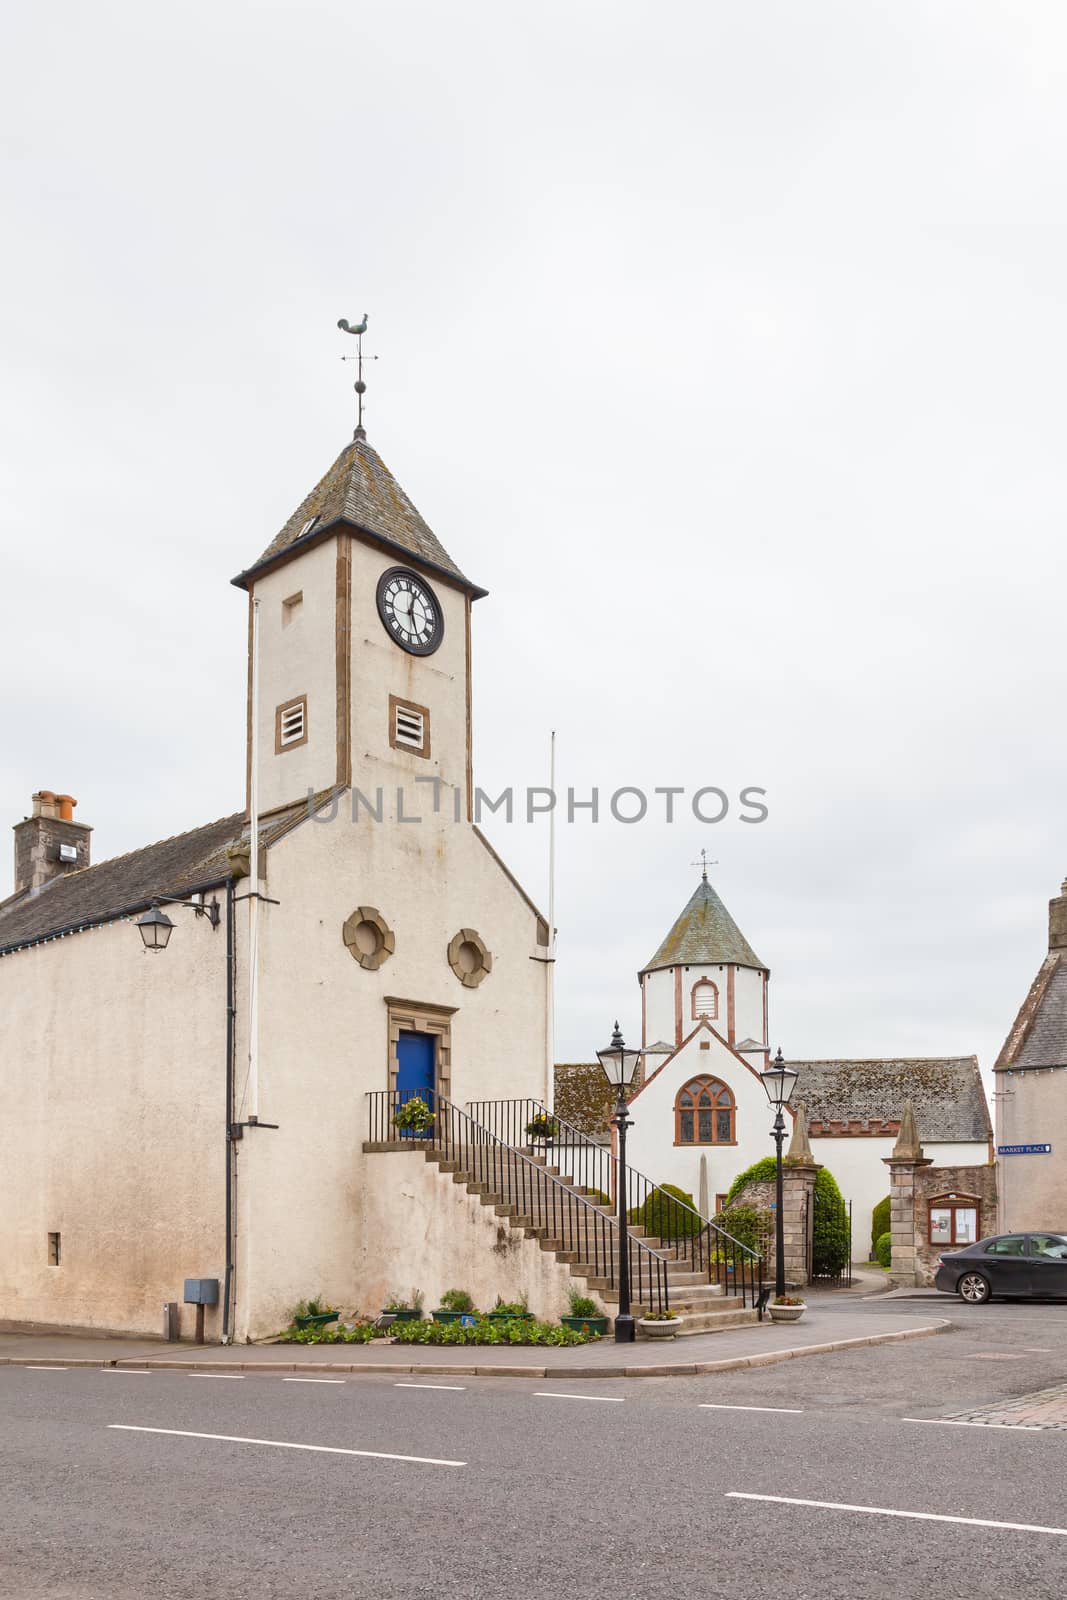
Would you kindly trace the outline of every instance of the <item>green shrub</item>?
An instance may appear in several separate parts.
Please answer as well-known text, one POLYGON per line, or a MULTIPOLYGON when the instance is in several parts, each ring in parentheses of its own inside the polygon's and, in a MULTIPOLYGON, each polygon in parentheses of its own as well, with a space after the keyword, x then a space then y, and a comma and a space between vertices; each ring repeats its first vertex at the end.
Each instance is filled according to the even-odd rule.
POLYGON ((399 1292, 393 1292, 382 1309, 387 1312, 413 1311, 422 1312, 424 1300, 423 1291, 417 1288, 412 1288, 409 1297, 405 1299, 399 1292))
POLYGON ((776 1176, 776 1157, 768 1156, 759 1160, 735 1178, 728 1191, 724 1209, 729 1207, 733 1199, 751 1182, 774 1181, 776 1176))
POLYGON ((337 1309, 321 1293, 296 1303, 290 1313, 291 1322, 300 1317, 308 1317, 334 1313, 337 1309))
POLYGON ((815 1180, 812 1256, 812 1277, 834 1277, 849 1263, 851 1248, 849 1214, 838 1186, 829 1170, 822 1167, 815 1180))
POLYGON ((492 1308, 493 1315, 509 1314, 516 1317, 524 1317, 528 1315, 528 1299, 525 1292, 513 1302, 505 1302, 499 1294, 492 1308))
POLYGON ((689 1237, 701 1231, 702 1225, 692 1196, 674 1185, 663 1185, 658 1189, 652 1190, 642 1205, 630 1211, 628 1218, 631 1225, 642 1225, 650 1236, 662 1239, 689 1237))
POLYGON ((595 1301, 590 1297, 582 1295, 572 1288, 568 1293, 569 1307, 569 1316, 583 1318, 597 1317, 602 1315, 595 1301))
POLYGON ((397 1324, 390 1330, 394 1343, 454 1346, 487 1345, 541 1345, 564 1346, 580 1345, 598 1339, 599 1335, 586 1335, 559 1325, 533 1321, 517 1320, 495 1323, 481 1319, 473 1325, 424 1323, 397 1324))
POLYGON ((347 1326, 341 1323, 313 1326, 302 1329, 291 1326, 278 1336, 277 1343, 292 1343, 304 1345, 366 1343, 378 1335, 371 1322, 358 1320, 353 1325, 347 1326))
POLYGON ((449 1289, 441 1295, 439 1309, 464 1314, 474 1313, 475 1308, 473 1299, 467 1290, 457 1289, 449 1289))
POLYGON ((883 1232, 875 1242, 873 1252, 874 1258, 880 1266, 888 1270, 891 1266, 891 1236, 890 1232, 883 1232))
POLYGON ((877 1244, 882 1235, 888 1233, 891 1223, 891 1202, 889 1196, 875 1206, 872 1214, 871 1253, 873 1259, 877 1259, 877 1244))

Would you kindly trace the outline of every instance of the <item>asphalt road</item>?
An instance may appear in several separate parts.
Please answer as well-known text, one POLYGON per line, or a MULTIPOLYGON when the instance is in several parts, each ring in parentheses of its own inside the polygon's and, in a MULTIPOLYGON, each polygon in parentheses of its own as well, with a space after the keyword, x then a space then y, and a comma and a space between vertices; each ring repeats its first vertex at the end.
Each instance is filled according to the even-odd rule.
POLYGON ((294 1595, 504 1597, 751 1597, 778 1590, 798 1600, 999 1598, 1017 1591, 1050 1600, 1067 1586, 1067 1431, 957 1426, 942 1418, 1067 1380, 1067 1306, 952 1307, 955 1328, 944 1336, 703 1378, 567 1381, 350 1376, 334 1380, 66 1369, 0 1368, 0 1594, 18 1600, 143 1600, 149 1596, 271 1600, 294 1595))

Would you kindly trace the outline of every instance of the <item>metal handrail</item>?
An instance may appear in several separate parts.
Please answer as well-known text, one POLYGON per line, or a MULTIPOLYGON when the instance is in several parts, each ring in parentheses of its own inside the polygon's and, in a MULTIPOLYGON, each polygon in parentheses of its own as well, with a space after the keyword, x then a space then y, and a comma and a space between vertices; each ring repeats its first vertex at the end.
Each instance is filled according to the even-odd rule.
MULTIPOLYGON (((627 1163, 626 1174, 626 1210, 632 1221, 641 1221, 665 1249, 673 1250, 677 1259, 734 1293, 740 1294, 744 1305, 759 1305, 764 1259, 758 1251, 740 1241, 688 1203, 671 1194, 627 1163)), ((613 1204, 617 1201, 616 1188, 618 1159, 614 1152, 547 1108, 539 1099, 528 1097, 505 1100, 469 1102, 469 1109, 481 1124, 515 1144, 537 1142, 525 1129, 536 1118, 545 1118, 567 1136, 551 1136, 544 1144, 581 1147, 593 1177, 583 1171, 581 1181, 605 1194, 613 1204)))
MULTIPOLYGON (((415 1147, 435 1150, 479 1184, 527 1217, 565 1252, 574 1253, 583 1275, 604 1279, 611 1290, 616 1288, 618 1265, 618 1220, 557 1176, 548 1172, 543 1164, 505 1140, 440 1094, 423 1093, 434 1117, 430 1129, 397 1132, 393 1120, 399 1107, 412 1097, 404 1091, 369 1091, 369 1138, 372 1143, 401 1145, 411 1140, 415 1147)), ((669 1310, 668 1261, 639 1237, 627 1236, 631 1294, 635 1304, 657 1312, 669 1310)))

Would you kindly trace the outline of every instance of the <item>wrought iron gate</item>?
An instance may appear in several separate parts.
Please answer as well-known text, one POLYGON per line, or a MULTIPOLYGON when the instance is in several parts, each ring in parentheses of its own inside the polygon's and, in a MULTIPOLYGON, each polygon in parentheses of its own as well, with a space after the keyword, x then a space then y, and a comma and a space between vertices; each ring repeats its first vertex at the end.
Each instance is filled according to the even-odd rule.
POLYGON ((821 1194, 816 1186, 805 1209, 805 1224, 807 1275, 809 1282, 848 1287, 852 1281, 852 1204, 838 1197, 821 1194))

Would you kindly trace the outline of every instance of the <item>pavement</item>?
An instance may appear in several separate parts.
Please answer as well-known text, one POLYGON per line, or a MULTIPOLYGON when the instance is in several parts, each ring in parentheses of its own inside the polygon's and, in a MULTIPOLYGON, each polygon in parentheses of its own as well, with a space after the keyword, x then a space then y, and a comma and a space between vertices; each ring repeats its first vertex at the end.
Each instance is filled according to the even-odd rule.
POLYGON ((939 1315, 904 1317, 892 1310, 883 1315, 854 1296, 838 1298, 836 1293, 812 1296, 803 1320, 794 1324, 757 1323, 719 1332, 666 1341, 640 1340, 631 1345, 618 1345, 610 1338, 578 1347, 502 1346, 454 1347, 399 1345, 387 1340, 366 1345, 197 1345, 81 1337, 74 1335, 0 1334, 0 1365, 59 1362, 69 1366, 106 1366, 213 1371, 332 1371, 392 1374, 484 1375, 536 1378, 554 1375, 572 1378, 690 1376, 786 1361, 868 1345, 925 1337, 944 1332, 952 1299, 940 1297, 939 1315))
MULTIPOLYGON (((949 1330, 944 1336, 859 1345, 808 1359, 631 1383, 605 1372, 578 1385, 557 1375, 521 1383, 497 1376, 390 1375, 371 1370, 286 1373, 256 1361, 220 1370, 20 1362, 0 1369, 0 1594, 23 1600, 288 1600, 296 1592, 375 1600, 441 1595, 451 1600, 557 1600, 564 1595, 656 1600, 667 1590, 698 1600, 749 1600, 775 1589, 797 1600, 992 1600, 1024 1591, 1030 1600, 1061 1600, 1067 1568, 1067 1436, 1056 1427, 960 1422, 983 1408, 1036 1412, 1067 1375, 1067 1306, 1021 1304, 968 1307, 948 1300, 949 1330)), ((903 1331, 915 1319, 913 1306, 860 1301, 838 1314, 903 1331)))

